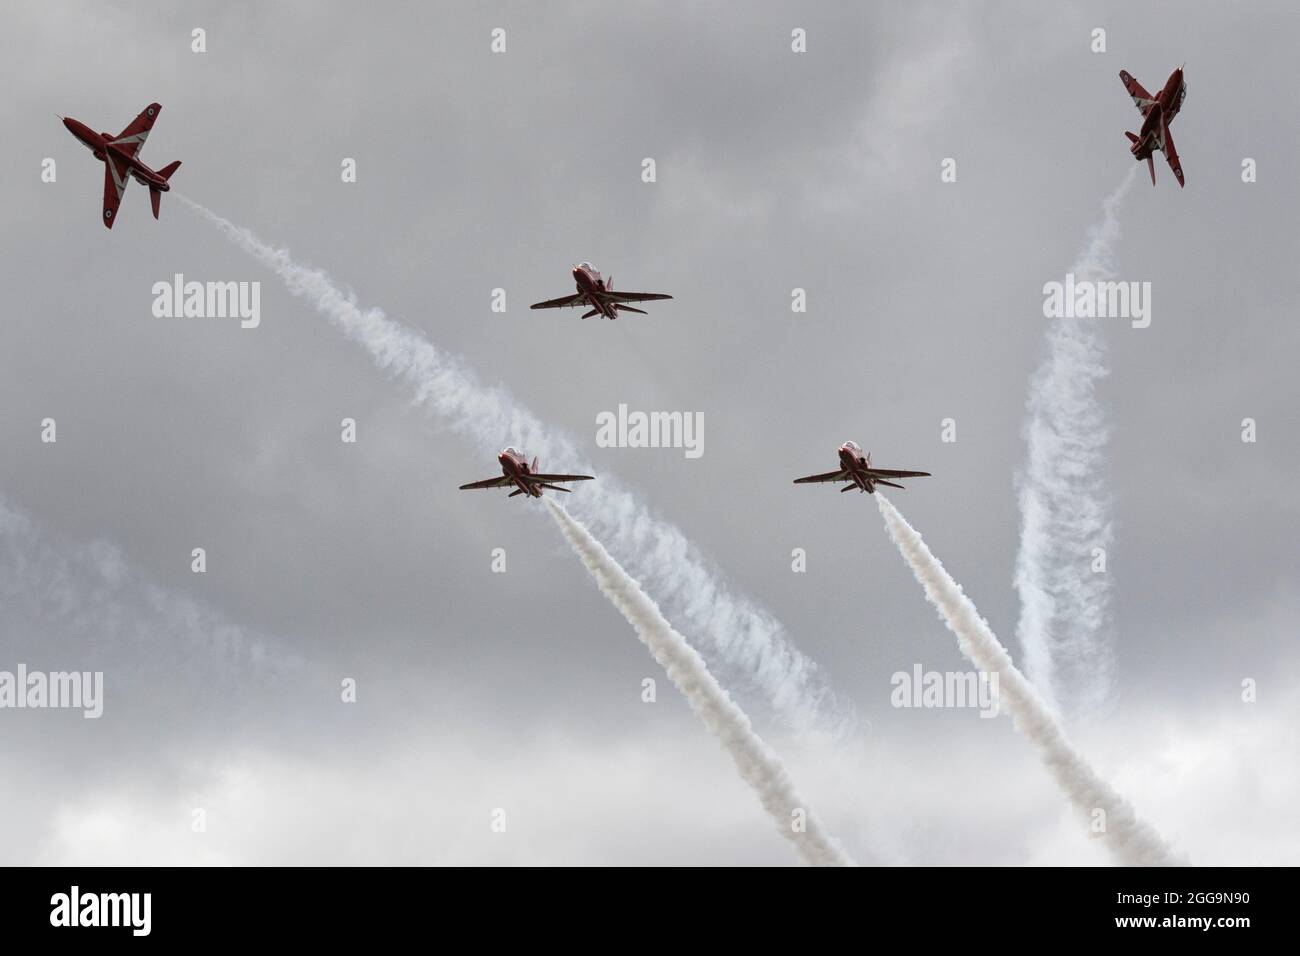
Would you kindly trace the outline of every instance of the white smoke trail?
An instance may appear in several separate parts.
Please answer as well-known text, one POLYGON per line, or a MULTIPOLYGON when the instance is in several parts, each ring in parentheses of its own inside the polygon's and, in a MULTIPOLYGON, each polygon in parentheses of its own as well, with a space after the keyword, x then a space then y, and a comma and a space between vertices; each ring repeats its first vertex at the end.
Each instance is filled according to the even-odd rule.
POLYGON ((624 616, 712 734, 717 738, 731 755, 743 779, 752 787, 778 831, 793 843, 798 853, 811 865, 854 866, 853 861, 821 825, 799 797, 782 762, 754 731, 748 717, 732 700, 709 671, 704 660, 663 615, 657 605, 581 523, 572 517, 562 506, 548 498, 543 500, 567 539, 604 594, 624 616), (793 825, 796 812, 803 818, 804 828, 797 832, 793 825))
POLYGON ((1049 770, 1071 802, 1090 823, 1097 810, 1104 811, 1105 832, 1101 837, 1114 857, 1125 865, 1162 866, 1185 864, 1153 829, 1138 817, 1132 807, 1099 776, 1069 742, 1060 723, 1039 694, 1015 666, 1006 650, 973 604, 916 532, 883 495, 875 494, 889 534, 949 629, 956 635, 961 652, 981 671, 998 675, 999 703, 1010 715, 1018 729, 1039 747, 1049 770))
MULTIPOLYGON (((1016 634, 1024 653, 1027 674, 1053 710, 1088 711, 1103 705, 1111 692, 1113 672, 1112 646, 1108 633, 1109 575, 1091 571, 1093 548, 1110 549, 1112 530, 1104 457, 1109 435, 1105 415, 1095 393, 1099 380, 1107 374, 1102 320, 1087 318, 1055 318, 1048 330, 1045 356, 1031 381, 1023 432, 1027 456, 1017 481, 1021 519, 1021 538, 1014 580, 1022 603, 1016 634)), ((1135 166, 1103 204, 1103 221, 1091 229, 1084 247, 1071 269, 1077 281, 1104 281, 1114 277, 1114 245, 1119 236, 1118 210, 1136 176, 1135 166)))
MULTIPOLYGON (((214 733, 240 732, 252 722, 295 713, 288 705, 310 697, 307 665, 288 642, 235 624, 206 602, 171 591, 137 569, 115 545, 103 540, 73 541, 49 531, 0 495, 0 665, 11 674, 20 663, 35 671, 77 672, 98 683, 94 702, 115 740, 130 740, 131 752, 151 766, 169 753, 202 752, 214 733)), ((100 733, 60 735, 39 724, 6 724, 5 744, 12 747, 11 769, 31 771, 25 783, 50 792, 62 790, 45 779, 48 761, 18 759, 18 753, 62 753, 67 766, 84 770, 117 752, 100 733)), ((30 688, 18 682, 18 696, 26 698, 30 688)), ((7 836, 0 825, 0 845, 7 836)), ((283 730, 280 719, 269 724, 283 730)))
MULTIPOLYGON (((670 615, 694 633, 709 635, 711 650, 725 667, 764 692, 783 721, 793 727, 804 728, 842 719, 815 664, 789 643, 779 621, 744 597, 732 593, 721 578, 679 529, 661 520, 612 478, 602 476, 575 496, 574 511, 602 537, 649 590, 661 596, 670 615)), ((272 246, 182 195, 180 199, 218 228, 227 238, 271 269, 294 295, 306 300, 352 340, 365 348, 378 366, 415 388, 416 400, 449 427, 476 442, 484 454, 513 443, 566 472, 590 468, 571 439, 547 427, 502 388, 486 386, 463 361, 438 349, 420 332, 386 316, 379 308, 363 309, 324 272, 297 264, 286 250, 272 246)))
POLYGON ((57 659, 64 654, 82 670, 103 666, 119 673, 165 672, 171 679, 195 678, 218 689, 218 678, 242 679, 251 672, 270 682, 298 676, 304 663, 275 640, 233 624, 206 604, 168 591, 132 567, 118 547, 102 539, 87 543, 64 541, 44 530, 35 520, 0 496, 0 633, 5 635, 8 652, 27 651, 57 659))

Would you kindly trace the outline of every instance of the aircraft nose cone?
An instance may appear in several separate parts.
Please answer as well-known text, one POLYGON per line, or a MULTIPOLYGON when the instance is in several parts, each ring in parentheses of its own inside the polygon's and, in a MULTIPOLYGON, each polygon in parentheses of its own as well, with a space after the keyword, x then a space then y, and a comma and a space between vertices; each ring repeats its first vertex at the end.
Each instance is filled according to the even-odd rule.
POLYGON ((70 117, 64 117, 63 124, 68 131, 75 137, 83 142, 87 142, 87 138, 94 135, 80 122, 70 117))

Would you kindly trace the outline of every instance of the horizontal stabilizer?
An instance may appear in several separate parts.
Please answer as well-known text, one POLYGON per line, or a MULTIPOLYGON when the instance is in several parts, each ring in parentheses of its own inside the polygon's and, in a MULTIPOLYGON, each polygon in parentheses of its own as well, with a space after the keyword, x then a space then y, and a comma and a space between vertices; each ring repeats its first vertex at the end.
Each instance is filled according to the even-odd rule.
POLYGON ((848 492, 854 490, 860 490, 856 484, 851 484, 839 490, 842 493, 848 492))
POLYGON ((621 304, 616 304, 614 308, 618 311, 631 312, 646 315, 649 314, 644 310, 621 304))
POLYGON ((1125 131, 1125 135, 1131 142, 1135 144, 1139 142, 1139 137, 1135 134, 1129 131, 1125 131))
POLYGON ((543 482, 539 482, 540 487, 551 490, 560 492, 571 493, 571 489, 556 485, 543 482))
POLYGON ((160 207, 161 191, 156 188, 150 187, 150 197, 154 219, 158 219, 160 207))
POLYGON ((525 493, 523 489, 518 489, 510 493, 509 497, 514 497, 525 493))
POLYGON ((158 170, 158 174, 165 180, 169 180, 171 177, 181 165, 181 161, 175 161, 158 170))
POLYGON ((583 319, 594 316, 600 314, 600 310, 598 308, 594 308, 581 316, 582 320, 583 319))
POLYGON ((903 485, 877 478, 873 483, 880 485, 884 485, 905 490, 903 485))

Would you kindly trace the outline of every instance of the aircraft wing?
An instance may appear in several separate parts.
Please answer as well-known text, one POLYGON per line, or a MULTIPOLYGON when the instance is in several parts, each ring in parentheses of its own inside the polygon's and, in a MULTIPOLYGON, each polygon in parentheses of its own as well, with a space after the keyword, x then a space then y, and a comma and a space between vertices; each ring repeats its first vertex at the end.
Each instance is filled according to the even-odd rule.
POLYGON ((614 291, 609 291, 605 293, 605 297, 613 302, 635 302, 670 299, 673 297, 667 294, 614 291))
POLYGON ((1166 159, 1181 187, 1185 186, 1184 176, 1171 133, 1166 124, 1162 131, 1163 135, 1157 138, 1157 144, 1164 154, 1166 159))
POLYGON ((513 481, 505 475, 502 475, 497 477, 473 482, 460 486, 458 490, 469 490, 484 489, 513 486, 513 481))
POLYGON ((593 480, 593 476, 579 475, 547 474, 528 474, 528 479, 544 483, 549 483, 570 481, 593 480))
POLYGON ((1119 75, 1134 103, 1144 117, 1155 103, 1155 98, 1127 71, 1121 70, 1119 75))
POLYGON ((118 161, 110 155, 106 155, 104 160, 105 172, 105 178, 103 204, 103 221, 106 227, 112 229, 121 200, 129 180, 129 176, 125 167, 119 165, 118 161))
POLYGON ((804 477, 794 480, 794 483, 807 483, 834 482, 851 480, 849 474, 846 470, 842 469, 832 472, 804 477))
POLYGON ((153 103, 147 107, 115 138, 109 141, 125 150, 129 155, 136 156, 140 151, 161 110, 161 104, 153 103))
POLYGON ((914 477, 919 477, 932 476, 928 472, 918 471, 883 469, 871 468, 867 470, 867 474, 873 477, 886 477, 891 478, 914 477))
POLYGON ((586 305, 585 297, 580 293, 574 294, 545 301, 530 305, 530 309, 540 309, 574 307, 586 305))

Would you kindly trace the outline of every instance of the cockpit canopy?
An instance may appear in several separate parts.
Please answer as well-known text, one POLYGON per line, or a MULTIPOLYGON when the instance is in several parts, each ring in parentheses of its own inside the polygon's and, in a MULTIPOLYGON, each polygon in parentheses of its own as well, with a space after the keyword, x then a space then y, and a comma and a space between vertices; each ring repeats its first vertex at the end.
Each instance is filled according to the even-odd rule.
POLYGON ((511 457, 516 458, 522 457, 518 451, 514 448, 509 446, 505 448, 503 453, 511 457))
POLYGON ((843 447, 851 450, 860 452, 861 450, 860 446, 856 442, 849 440, 845 441, 843 447))

